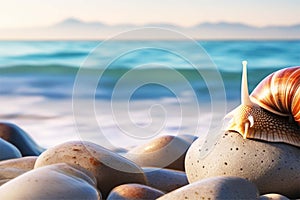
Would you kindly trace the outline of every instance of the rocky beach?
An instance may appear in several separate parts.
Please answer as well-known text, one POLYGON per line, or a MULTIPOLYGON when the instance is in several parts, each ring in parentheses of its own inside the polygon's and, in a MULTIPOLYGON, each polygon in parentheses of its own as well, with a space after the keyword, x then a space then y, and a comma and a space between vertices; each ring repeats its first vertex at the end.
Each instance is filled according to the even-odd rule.
POLYGON ((71 141, 56 145, 47 149, 41 148, 37 143, 33 141, 29 134, 16 125, 2 123, 0 127, 1 143, 0 160, 0 199, 122 199, 126 200, 135 199, 245 199, 296 199, 300 197, 300 164, 300 152, 298 147, 280 143, 273 143, 244 139, 240 134, 233 132, 224 132, 216 142, 214 147, 207 156, 201 159, 202 144, 205 143, 205 138, 199 138, 194 141, 195 137, 169 136, 158 137, 150 142, 134 148, 120 155, 91 142, 81 141, 71 141))

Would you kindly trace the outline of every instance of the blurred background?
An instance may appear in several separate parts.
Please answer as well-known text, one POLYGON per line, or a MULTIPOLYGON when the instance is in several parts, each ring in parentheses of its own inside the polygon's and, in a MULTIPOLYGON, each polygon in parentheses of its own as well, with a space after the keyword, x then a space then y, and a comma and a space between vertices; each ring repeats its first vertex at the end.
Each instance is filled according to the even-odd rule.
POLYGON ((184 134, 199 135, 206 134, 214 124, 219 124, 224 114, 240 104, 240 90, 241 60, 248 60, 249 87, 250 91, 268 74, 281 68, 300 65, 300 20, 298 14, 300 2, 295 0, 279 1, 239 1, 235 0, 221 1, 196 0, 180 1, 168 0, 164 1, 116 0, 111 1, 93 0, 67 0, 63 1, 11 0, 2 3, 0 9, 0 85, 1 121, 16 123, 43 146, 48 147, 64 141, 78 138, 112 146, 126 148, 162 134, 184 134))

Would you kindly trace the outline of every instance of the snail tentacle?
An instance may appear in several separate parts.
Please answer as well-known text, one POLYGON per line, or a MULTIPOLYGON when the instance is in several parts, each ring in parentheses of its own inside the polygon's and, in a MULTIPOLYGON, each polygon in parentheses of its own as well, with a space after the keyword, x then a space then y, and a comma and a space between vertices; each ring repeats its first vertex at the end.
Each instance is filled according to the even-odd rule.
POLYGON ((247 105, 249 106, 253 105, 253 103, 250 98, 248 89, 247 72, 247 61, 243 61, 242 63, 243 67, 242 79, 241 94, 241 102, 243 105, 247 105))
POLYGON ((254 119, 252 115, 251 114, 248 118, 250 125, 250 127, 253 127, 254 125, 254 119))
POLYGON ((245 127, 243 137, 245 139, 249 138, 248 137, 249 130, 252 126, 253 128, 254 122, 254 120, 252 115, 251 114, 248 118, 248 119, 247 123, 246 121, 244 125, 245 127))
POLYGON ((245 131, 243 135, 243 138, 246 139, 247 139, 248 132, 249 130, 249 125, 250 127, 249 122, 246 122, 245 125, 245 131))

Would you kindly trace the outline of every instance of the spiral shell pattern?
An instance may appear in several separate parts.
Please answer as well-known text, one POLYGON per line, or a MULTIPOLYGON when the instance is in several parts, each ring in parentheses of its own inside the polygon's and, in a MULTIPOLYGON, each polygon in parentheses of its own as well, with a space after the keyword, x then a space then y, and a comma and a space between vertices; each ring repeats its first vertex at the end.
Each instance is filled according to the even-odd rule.
POLYGON ((250 96, 252 102, 267 110, 268 111, 278 115, 284 116, 288 116, 292 118, 300 125, 300 66, 296 66, 298 67, 293 67, 282 69, 271 74, 264 79, 253 91, 250 96))

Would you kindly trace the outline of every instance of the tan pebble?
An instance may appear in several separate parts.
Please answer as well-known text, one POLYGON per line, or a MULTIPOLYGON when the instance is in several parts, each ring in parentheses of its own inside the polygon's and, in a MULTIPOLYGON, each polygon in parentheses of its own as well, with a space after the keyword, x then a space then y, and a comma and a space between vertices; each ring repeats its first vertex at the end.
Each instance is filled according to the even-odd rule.
POLYGON ((30 157, 25 157, 0 161, 0 185, 1 185, 7 182, 12 179, 13 179, 22 174, 28 171, 33 169, 34 167, 35 162, 37 158, 36 156, 28 156, 30 157))
POLYGON ((96 186, 96 182, 95 178, 90 176, 79 170, 71 166, 64 163, 61 163, 43 167, 29 171, 8 182, 4 184, 0 187, 0 199, 58 199, 91 199, 97 200, 101 198, 100 194, 95 187, 96 186))
POLYGON ((145 199, 149 200, 156 199, 164 194, 163 192, 145 185, 137 184, 124 184, 126 185, 121 185, 113 189, 109 195, 107 199, 110 200, 117 200, 115 199, 122 200, 140 200, 145 199))
POLYGON ((96 177, 98 189, 100 190, 104 198, 106 198, 109 192, 115 187, 122 184, 129 183, 139 183, 146 184, 146 178, 141 168, 131 161, 121 156, 98 145, 90 142, 76 141, 70 141, 72 142, 67 142, 48 149, 40 155, 35 164, 35 168, 62 162, 79 166, 89 171, 96 177))
POLYGON ((288 198, 282 195, 278 194, 270 193, 272 194, 266 194, 259 197, 259 200, 289 200, 288 198))
POLYGON ((0 168, 5 168, 10 167, 17 168, 25 170, 30 170, 34 168, 34 166, 35 162, 38 157, 36 156, 29 156, 27 157, 18 158, 14 159, 11 159, 3 161, 0 162, 0 168))
POLYGON ((0 123, 0 138, 1 138, 7 141, 17 147, 23 156, 38 156, 44 149, 37 144, 26 132, 19 127, 13 124, 7 123, 0 123))
POLYGON ((204 179, 185 186, 171 192, 157 199, 160 200, 171 200, 200 199, 258 199, 258 191, 254 184, 244 179, 237 177, 214 177, 212 178, 204 179))
POLYGON ((187 142, 178 137, 174 136, 166 135, 167 136, 162 136, 152 140, 147 143, 137 147, 131 150, 126 154, 124 156, 129 159, 133 161, 139 165, 143 167, 153 167, 166 168, 184 171, 184 160, 186 152, 189 146, 187 142))
POLYGON ((0 186, 9 181, 21 175, 22 174, 26 173, 28 170, 21 169, 19 168, 8 167, 6 168, 0 168, 0 186))
POLYGON ((11 144, 8 142, 0 138, 0 161, 9 159, 18 158, 22 157, 22 156, 19 150, 12 144, 11 144))
POLYGON ((291 145, 280 143, 273 143, 248 139, 244 139, 240 134, 233 132, 224 132, 211 151, 207 156, 201 159, 200 156, 201 151, 207 151, 201 148, 202 142, 199 144, 197 140, 192 144, 187 154, 185 163, 187 176, 190 183, 209 177, 220 176, 236 176, 248 179, 257 186, 261 194, 278 193, 286 196, 290 198, 298 198, 300 195, 300 153, 299 148, 291 145))
POLYGON ((147 178, 148 184, 148 186, 159 189, 160 190, 167 193, 179 188, 183 186, 188 184, 188 181, 185 172, 180 171, 176 170, 167 169, 155 168, 143 168, 145 174, 147 178))
POLYGON ((0 180, 0 186, 7 182, 11 180, 12 179, 4 179, 0 180))

